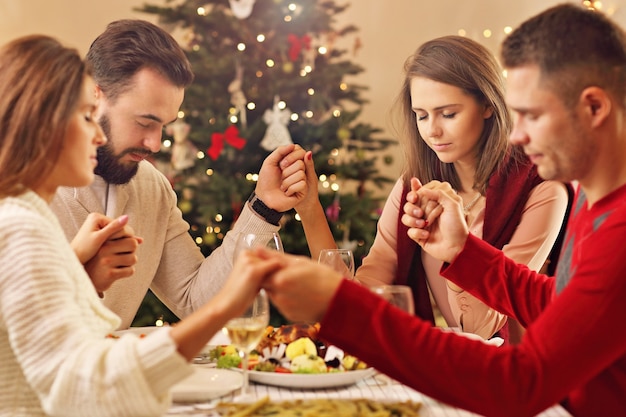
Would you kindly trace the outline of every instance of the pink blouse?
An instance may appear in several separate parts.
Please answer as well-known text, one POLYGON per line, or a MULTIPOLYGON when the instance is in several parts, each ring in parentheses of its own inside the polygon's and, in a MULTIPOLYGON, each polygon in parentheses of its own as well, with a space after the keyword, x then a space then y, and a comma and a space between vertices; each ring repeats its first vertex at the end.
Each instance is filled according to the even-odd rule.
MULTIPOLYGON (((535 187, 531 192, 524 208, 521 220, 509 243, 502 248, 508 257, 537 271, 542 268, 558 235, 568 203, 567 191, 562 183, 551 181, 544 181, 535 187)), ((422 252, 422 262, 425 270, 430 291, 448 326, 453 327, 462 327, 463 331, 477 334, 486 339, 490 337, 506 323, 506 316, 491 309, 470 294, 448 283, 439 273, 441 262, 422 252)), ((396 274, 397 263, 396 246, 397 222, 402 192, 402 180, 398 179, 386 202, 377 226, 377 234, 369 253, 363 260, 362 266, 356 271, 356 279, 367 286, 392 283, 396 274)), ((471 234, 482 238, 484 219, 484 198, 482 205, 469 226, 471 234)))

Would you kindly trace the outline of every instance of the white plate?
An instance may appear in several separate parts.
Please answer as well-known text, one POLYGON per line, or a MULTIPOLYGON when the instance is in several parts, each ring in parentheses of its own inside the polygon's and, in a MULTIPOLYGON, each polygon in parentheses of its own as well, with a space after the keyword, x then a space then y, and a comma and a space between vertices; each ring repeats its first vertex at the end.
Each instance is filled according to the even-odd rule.
POLYGON ((326 388, 351 385, 374 374, 376 372, 372 367, 367 369, 342 372, 337 372, 321 374, 309 374, 265 372, 255 371, 249 371, 249 380, 257 383, 292 388, 326 388))
POLYGON ((220 369, 195 366, 194 373, 174 386, 171 390, 172 396, 174 402, 198 402, 205 401, 223 396, 228 394, 242 386, 243 379, 241 373, 225 369, 220 369))

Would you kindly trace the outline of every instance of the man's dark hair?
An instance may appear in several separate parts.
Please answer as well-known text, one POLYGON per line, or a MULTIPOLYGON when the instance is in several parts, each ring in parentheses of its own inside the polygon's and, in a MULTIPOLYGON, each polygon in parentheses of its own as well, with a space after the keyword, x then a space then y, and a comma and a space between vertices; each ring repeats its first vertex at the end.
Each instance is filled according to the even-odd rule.
POLYGON ((86 58, 92 67, 95 81, 104 92, 110 100, 114 100, 130 86, 132 79, 136 72, 143 68, 152 68, 167 78, 176 86, 186 88, 193 80, 194 76, 189 62, 183 50, 172 36, 161 28, 145 20, 124 19, 110 23, 102 34, 97 37, 91 45, 86 58))
POLYGON ((504 68, 513 68, 530 65, 536 65, 540 68, 542 84, 560 96, 566 105, 572 105, 585 87, 598 86, 610 92, 618 101, 623 101, 626 94, 626 37, 623 30, 599 11, 590 10, 584 7, 572 4, 563 4, 551 8, 528 20, 515 30, 503 42, 501 50, 501 60, 504 68))

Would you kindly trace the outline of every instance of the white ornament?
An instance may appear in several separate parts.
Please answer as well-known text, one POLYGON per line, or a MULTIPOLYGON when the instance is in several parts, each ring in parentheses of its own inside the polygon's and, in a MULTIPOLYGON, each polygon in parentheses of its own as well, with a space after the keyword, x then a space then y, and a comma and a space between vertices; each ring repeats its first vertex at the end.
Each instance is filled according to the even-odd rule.
POLYGON ((233 13, 237 18, 242 19, 249 17, 252 11, 254 4, 256 0, 229 0, 230 5, 233 13))
POLYGON ((190 141, 186 140, 190 130, 190 125, 182 121, 182 119, 178 119, 174 122, 166 127, 166 133, 174 138, 174 143, 172 146, 172 154, 171 161, 172 167, 176 170, 183 170, 192 167, 196 159, 197 149, 190 141))
POLYGON ((260 144, 265 150, 272 151, 281 146, 291 144, 293 143, 289 132, 286 126, 290 120, 291 111, 287 108, 281 110, 278 105, 279 101, 278 95, 274 99, 274 104, 272 109, 267 109, 264 114, 263 119, 268 126, 265 134, 260 144))
POLYGON ((229 93, 231 93, 231 103, 235 108, 236 112, 239 116, 239 121, 240 119, 242 129, 246 129, 247 125, 246 106, 247 100, 242 90, 243 74, 243 69, 240 64, 237 64, 236 69, 236 75, 234 80, 229 84, 228 89, 229 93))

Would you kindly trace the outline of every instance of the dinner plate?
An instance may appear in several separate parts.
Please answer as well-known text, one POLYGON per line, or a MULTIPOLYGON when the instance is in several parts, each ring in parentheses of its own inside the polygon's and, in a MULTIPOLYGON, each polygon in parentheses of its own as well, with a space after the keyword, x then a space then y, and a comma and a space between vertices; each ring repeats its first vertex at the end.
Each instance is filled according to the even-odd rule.
POLYGON ((205 401, 223 396, 228 394, 242 386, 243 380, 241 373, 230 370, 204 367, 200 366, 194 366, 194 373, 178 383, 171 389, 173 402, 196 402, 205 401))
POLYGON ((310 389, 335 387, 351 385, 374 374, 375 370, 372 368, 367 368, 362 370, 316 374, 282 373, 254 371, 249 371, 249 380, 257 383, 290 388, 306 388, 310 389))

